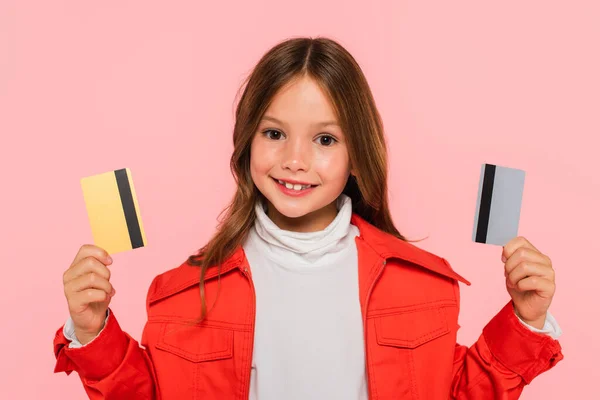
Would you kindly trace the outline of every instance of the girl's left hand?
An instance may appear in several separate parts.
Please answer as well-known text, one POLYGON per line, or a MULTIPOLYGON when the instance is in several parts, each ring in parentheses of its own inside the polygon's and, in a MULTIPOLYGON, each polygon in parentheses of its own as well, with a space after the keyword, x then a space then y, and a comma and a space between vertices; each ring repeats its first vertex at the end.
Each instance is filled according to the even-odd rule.
POLYGON ((513 301, 516 313, 524 322, 538 329, 542 329, 544 325, 547 311, 552 301, 555 290, 555 275, 550 258, 537 250, 526 238, 520 236, 514 238, 503 247, 502 260, 505 264, 505 273, 507 290, 513 301))

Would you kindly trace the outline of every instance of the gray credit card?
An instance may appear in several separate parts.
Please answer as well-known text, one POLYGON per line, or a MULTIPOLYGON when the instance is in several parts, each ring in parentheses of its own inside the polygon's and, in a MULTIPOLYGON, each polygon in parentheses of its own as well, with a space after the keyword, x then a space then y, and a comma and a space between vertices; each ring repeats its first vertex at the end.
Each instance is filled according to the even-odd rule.
POLYGON ((503 246, 518 235, 518 230, 525 179, 525 171, 491 164, 482 164, 472 240, 476 242, 503 246))

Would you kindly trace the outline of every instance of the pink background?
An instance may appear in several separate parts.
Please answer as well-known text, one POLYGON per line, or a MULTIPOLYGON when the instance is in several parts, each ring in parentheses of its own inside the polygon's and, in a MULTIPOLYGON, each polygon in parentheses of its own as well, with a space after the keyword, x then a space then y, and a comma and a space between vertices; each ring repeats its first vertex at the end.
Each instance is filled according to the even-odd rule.
POLYGON ((600 184, 597 176, 600 92, 600 9, 596 1, 369 1, 306 1, 291 3, 269 0, 249 2, 148 1, 104 2, 4 0, 0 2, 0 112, 2 191, 0 212, 2 253, 0 399, 77 399, 85 397, 78 375, 53 374, 52 338, 68 316, 61 278, 81 244, 92 241, 79 182, 81 177, 125 167, 131 168, 149 243, 147 247, 115 256, 112 281, 118 291, 111 305, 119 313, 121 326, 139 340, 145 319, 145 295, 153 276, 176 266, 208 239, 216 224, 216 217, 235 189, 228 169, 235 93, 243 79, 264 52, 278 41, 295 35, 330 36, 345 45, 364 69, 383 117, 390 148, 391 208, 400 231, 412 238, 430 237, 419 246, 447 258, 474 285, 462 288, 460 343, 472 344, 485 324, 507 300, 500 247, 471 243, 480 166, 484 162, 525 169, 527 174, 519 232, 552 258, 557 274, 557 292, 551 310, 565 331, 561 341, 566 358, 524 390, 523 399, 589 399, 597 393, 600 376, 598 262, 592 249, 598 249, 600 184))

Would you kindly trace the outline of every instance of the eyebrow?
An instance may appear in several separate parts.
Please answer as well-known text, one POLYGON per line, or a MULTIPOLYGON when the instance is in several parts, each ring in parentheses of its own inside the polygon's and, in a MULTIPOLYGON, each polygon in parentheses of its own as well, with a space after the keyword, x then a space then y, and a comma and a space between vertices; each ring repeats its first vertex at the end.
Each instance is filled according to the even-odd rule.
MULTIPOLYGON (((339 124, 335 121, 323 121, 325 122, 316 123, 313 125, 321 127, 330 126, 338 126, 339 128, 339 124)), ((285 122, 281 121, 274 117, 266 115, 264 115, 262 119, 263 120, 268 120, 282 125, 286 125, 285 122)))

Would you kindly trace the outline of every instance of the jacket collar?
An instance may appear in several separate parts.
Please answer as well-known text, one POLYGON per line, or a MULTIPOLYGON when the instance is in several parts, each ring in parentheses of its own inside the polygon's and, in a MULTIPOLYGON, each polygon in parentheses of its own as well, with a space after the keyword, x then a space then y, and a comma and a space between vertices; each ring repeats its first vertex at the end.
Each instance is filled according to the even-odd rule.
MULTIPOLYGON (((415 246, 381 230, 372 225, 357 214, 353 213, 350 222, 359 229, 361 239, 382 259, 388 260, 394 258, 410 262, 435 273, 455 279, 468 285, 472 284, 454 271, 446 260, 415 246)), ((189 265, 187 261, 174 270, 172 275, 155 292, 150 294, 149 299, 150 303, 154 302, 197 284, 200 282, 200 267, 189 265)), ((249 267, 244 251, 240 244, 234 251, 222 264, 220 269, 212 267, 207 269, 205 279, 208 280, 215 277, 220 273, 224 274, 236 268, 242 270, 249 267)))

